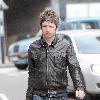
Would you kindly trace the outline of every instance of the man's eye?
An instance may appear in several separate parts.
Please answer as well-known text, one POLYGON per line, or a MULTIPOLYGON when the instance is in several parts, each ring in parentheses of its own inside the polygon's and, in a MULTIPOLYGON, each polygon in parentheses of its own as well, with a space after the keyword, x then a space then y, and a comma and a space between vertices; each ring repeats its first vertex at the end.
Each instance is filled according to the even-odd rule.
POLYGON ((41 26, 44 27, 48 27, 45 25, 41 26))
POLYGON ((54 26, 49 26, 50 28, 54 28, 54 26))

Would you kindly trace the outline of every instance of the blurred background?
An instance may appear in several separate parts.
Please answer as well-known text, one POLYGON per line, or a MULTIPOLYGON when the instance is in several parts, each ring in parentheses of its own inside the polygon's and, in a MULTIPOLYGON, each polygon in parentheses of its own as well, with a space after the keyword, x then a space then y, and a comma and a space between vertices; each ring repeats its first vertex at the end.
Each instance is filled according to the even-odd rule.
MULTIPOLYGON (((3 35, 4 33, 5 43, 4 43, 6 50, 6 56, 8 52, 7 53, 8 46, 12 43, 13 43, 18 40, 29 37, 34 36, 39 30, 40 29, 39 24, 39 15, 45 8, 46 7, 51 7, 56 11, 58 15, 62 15, 65 16, 66 19, 72 18, 85 17, 99 17, 100 15, 99 10, 100 12, 100 7, 99 9, 100 4, 100 0, 67 0, 35 0, 37 1, 31 0, 4 0, 0 0, 0 2, 4 1, 7 7, 5 7, 5 4, 3 10, 4 14, 3 16, 4 24, 4 28, 3 35)), ((2 16, 1 13, 0 16, 2 16)), ((1 5, 0 8, 2 7, 1 5)), ((0 23, 2 24, 2 22, 0 23)), ((2 25, 0 26, 2 27, 2 25)), ((1 55, 1 51, 0 53, 1 55)), ((2 3, 1 4, 2 6, 2 3)))
MULTIPOLYGON (((28 47, 31 42, 32 41, 36 39, 26 40, 29 39, 32 37, 34 37, 38 34, 42 32, 40 30, 39 17, 40 13, 47 7, 51 7, 60 17, 64 15, 65 21, 68 21, 72 19, 77 19, 77 23, 79 20, 79 19, 84 20, 81 18, 86 18, 84 19, 91 18, 96 18, 97 22, 99 22, 97 25, 96 21, 92 23, 89 22, 89 24, 93 25, 94 24, 93 28, 95 28, 100 29, 100 0, 0 0, 0 78, 2 81, 0 84, 0 100, 23 100, 25 97, 25 92, 27 88, 27 65, 28 67, 27 60, 27 52, 26 47, 28 50, 28 47), (19 70, 19 69, 23 69, 24 70, 19 70), (19 91, 20 89, 20 93, 19 91)), ((79 29, 75 27, 77 26, 76 25, 74 21, 73 24, 70 29, 79 29)), ((85 28, 87 24, 84 27, 84 23, 82 23, 82 27, 85 28)))

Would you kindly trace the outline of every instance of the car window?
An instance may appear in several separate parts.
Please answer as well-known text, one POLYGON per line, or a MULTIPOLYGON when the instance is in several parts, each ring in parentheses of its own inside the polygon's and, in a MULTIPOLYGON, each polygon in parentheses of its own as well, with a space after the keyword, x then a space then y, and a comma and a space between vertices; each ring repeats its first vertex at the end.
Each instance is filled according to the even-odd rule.
POLYGON ((69 23, 65 21, 64 21, 60 23, 58 29, 58 31, 67 30, 72 30, 72 28, 70 24, 71 23, 69 23))
POLYGON ((80 23, 81 29, 98 29, 99 27, 97 21, 93 21, 95 22, 82 22, 80 23))
POLYGON ((89 54, 100 54, 100 36, 96 36, 92 35, 94 36, 86 35, 82 35, 84 36, 80 36, 74 37, 75 39, 78 50, 80 53, 89 54))
POLYGON ((99 19, 98 24, 99 30, 100 28, 100 21, 99 19))
POLYGON ((71 26, 71 28, 74 29, 72 30, 77 29, 77 22, 69 22, 71 26))
POLYGON ((67 22, 65 21, 59 24, 58 30, 60 31, 63 30, 71 30, 84 29, 100 29, 100 20, 91 20, 93 19, 89 20, 84 20, 80 19, 82 20, 71 20, 73 21, 68 20, 67 22))

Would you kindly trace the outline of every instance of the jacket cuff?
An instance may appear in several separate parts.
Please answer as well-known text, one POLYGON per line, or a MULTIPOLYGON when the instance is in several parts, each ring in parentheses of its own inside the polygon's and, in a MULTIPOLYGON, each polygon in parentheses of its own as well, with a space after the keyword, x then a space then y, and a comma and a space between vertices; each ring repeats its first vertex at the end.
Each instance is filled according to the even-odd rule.
POLYGON ((30 97, 26 97, 26 99, 24 100, 34 100, 30 97))

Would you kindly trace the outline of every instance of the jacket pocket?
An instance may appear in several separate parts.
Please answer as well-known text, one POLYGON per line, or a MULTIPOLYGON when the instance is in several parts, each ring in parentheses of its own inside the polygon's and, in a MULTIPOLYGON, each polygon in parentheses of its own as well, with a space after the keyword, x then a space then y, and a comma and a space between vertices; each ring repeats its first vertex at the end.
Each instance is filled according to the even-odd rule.
POLYGON ((32 54, 32 58, 34 59, 35 63, 38 63, 40 58, 40 54, 34 53, 36 54, 32 54))
POLYGON ((55 67, 64 67, 64 66, 66 63, 66 53, 62 52, 57 52, 56 54, 55 52, 54 59, 55 67))

